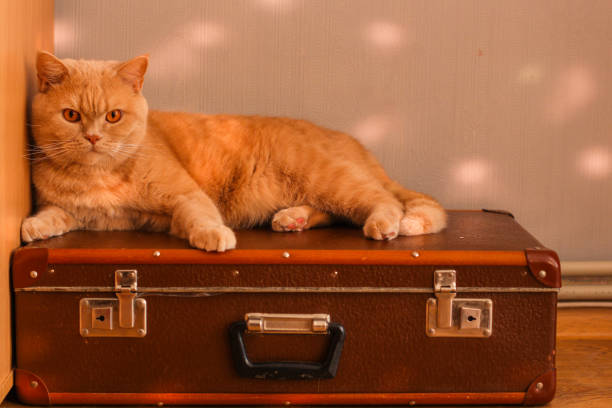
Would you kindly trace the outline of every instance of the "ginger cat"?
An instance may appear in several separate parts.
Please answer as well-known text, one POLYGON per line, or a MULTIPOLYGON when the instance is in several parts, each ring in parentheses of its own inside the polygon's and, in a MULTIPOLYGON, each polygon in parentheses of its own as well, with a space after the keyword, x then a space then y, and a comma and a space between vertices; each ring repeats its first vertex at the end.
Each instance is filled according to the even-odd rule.
POLYGON ((246 228, 269 223, 275 231, 299 231, 330 224, 337 217, 361 226, 366 237, 378 240, 389 240, 401 235, 413 235, 438 232, 445 227, 446 216, 442 207, 432 198, 406 189, 390 179, 371 153, 348 135, 319 127, 302 120, 248 116, 210 115, 149 111, 141 91, 149 57, 140 56, 126 62, 61 59, 41 51, 37 59, 39 90, 33 101, 34 140, 37 145, 33 162, 33 179, 37 194, 38 212, 22 223, 22 239, 27 242, 58 235, 77 229, 104 230, 142 229, 164 231, 189 240, 192 246, 210 251, 224 251, 237 246, 233 228, 246 228))

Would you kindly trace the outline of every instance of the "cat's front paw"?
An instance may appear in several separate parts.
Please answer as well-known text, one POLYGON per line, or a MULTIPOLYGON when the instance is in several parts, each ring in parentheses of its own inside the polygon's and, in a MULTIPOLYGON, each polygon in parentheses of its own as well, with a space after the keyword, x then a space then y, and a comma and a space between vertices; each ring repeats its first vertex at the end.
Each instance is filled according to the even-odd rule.
POLYGON ((197 228, 189 234, 189 241, 191 245, 197 248, 206 250, 207 251, 213 251, 224 252, 225 250, 234 249, 236 246, 236 238, 234 232, 229 228, 223 225, 217 225, 217 226, 197 228))
POLYGON ((24 242, 31 242, 37 240, 46 239, 50 237, 60 235, 66 232, 65 230, 51 220, 47 218, 32 216, 34 217, 29 217, 24 220, 21 227, 21 237, 24 242))
POLYGON ((390 240, 395 238, 398 236, 399 226, 399 221, 398 217, 390 213, 376 212, 368 217, 363 228, 364 235, 369 238, 377 240, 390 240))
POLYGON ((399 234, 406 236, 434 233, 438 232, 445 228, 446 224, 446 213, 441 207, 432 205, 422 205, 408 210, 400 222, 400 227, 399 234))

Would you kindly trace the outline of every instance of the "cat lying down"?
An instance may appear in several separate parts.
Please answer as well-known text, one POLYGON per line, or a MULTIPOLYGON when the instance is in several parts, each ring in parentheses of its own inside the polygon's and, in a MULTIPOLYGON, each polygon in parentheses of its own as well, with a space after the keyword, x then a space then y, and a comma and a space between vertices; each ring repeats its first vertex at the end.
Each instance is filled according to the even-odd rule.
POLYGON ((269 223, 275 231, 300 231, 332 223, 334 219, 344 219, 361 226, 366 237, 377 240, 389 240, 401 235, 414 235, 438 232, 445 227, 446 216, 442 207, 432 198, 406 189, 388 177, 373 155, 348 135, 319 127, 302 120, 249 116, 209 115, 150 111, 141 91, 149 57, 141 56, 126 62, 61 59, 41 51, 37 59, 39 90, 33 101, 33 129, 34 137, 33 178, 39 212, 22 223, 22 239, 27 242, 58 235, 77 229, 104 230, 142 229, 164 231, 189 240, 192 246, 210 251, 224 251, 237 246, 233 228, 246 228, 269 223))

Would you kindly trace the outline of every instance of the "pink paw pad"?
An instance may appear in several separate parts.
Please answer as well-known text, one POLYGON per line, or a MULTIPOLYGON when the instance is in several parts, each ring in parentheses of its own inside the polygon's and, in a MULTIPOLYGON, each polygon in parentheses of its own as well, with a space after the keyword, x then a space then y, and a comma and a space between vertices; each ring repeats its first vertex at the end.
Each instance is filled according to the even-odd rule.
POLYGON ((305 223, 305 219, 301 217, 299 219, 298 217, 296 221, 297 223, 297 224, 301 226, 302 225, 305 223))

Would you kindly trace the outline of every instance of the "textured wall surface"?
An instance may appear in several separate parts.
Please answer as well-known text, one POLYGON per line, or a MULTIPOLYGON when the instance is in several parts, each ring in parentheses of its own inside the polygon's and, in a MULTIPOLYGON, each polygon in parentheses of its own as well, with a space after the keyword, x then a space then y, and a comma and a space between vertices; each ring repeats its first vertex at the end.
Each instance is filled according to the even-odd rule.
POLYGON ((207 1, 163 0, 101 1, 56 0, 56 50, 59 57, 107 59, 123 59, 149 52, 152 60, 143 90, 152 108, 195 112, 279 115, 302 118, 353 134, 375 153, 391 175, 408 187, 435 195, 448 208, 503 208, 512 211, 521 223, 546 245, 558 250, 563 260, 612 260, 612 35, 612 1, 545 0, 535 1, 281 0, 211 0, 207 1))

